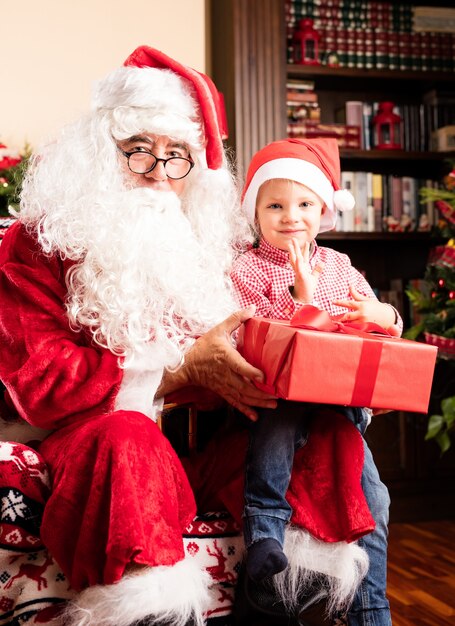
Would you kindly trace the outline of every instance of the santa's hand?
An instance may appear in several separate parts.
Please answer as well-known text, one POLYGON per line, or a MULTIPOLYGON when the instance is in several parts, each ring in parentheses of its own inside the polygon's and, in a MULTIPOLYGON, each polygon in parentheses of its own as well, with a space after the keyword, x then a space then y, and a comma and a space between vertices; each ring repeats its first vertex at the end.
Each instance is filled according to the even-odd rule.
POLYGON ((310 242, 305 242, 301 250, 297 239, 292 239, 288 246, 290 264, 294 270, 295 274, 294 284, 292 293, 294 300, 305 303, 312 303, 320 276, 324 269, 324 264, 320 263, 312 270, 309 261, 310 242))
POLYGON ((275 397, 260 390, 254 385, 254 381, 263 382, 264 376, 262 372, 248 363, 233 346, 231 338, 232 334, 245 321, 254 315, 255 310, 254 306, 237 312, 196 340, 193 346, 186 355, 184 365, 175 374, 167 373, 164 379, 160 395, 186 385, 194 385, 203 387, 216 393, 252 420, 257 420, 257 414, 253 407, 276 408, 276 402, 275 397))
POLYGON ((381 302, 375 298, 366 296, 357 291, 352 285, 350 289, 352 300, 335 300, 332 304, 350 309, 339 321, 372 322, 377 324, 386 330, 393 326, 395 319, 395 313, 393 308, 387 304, 381 302))

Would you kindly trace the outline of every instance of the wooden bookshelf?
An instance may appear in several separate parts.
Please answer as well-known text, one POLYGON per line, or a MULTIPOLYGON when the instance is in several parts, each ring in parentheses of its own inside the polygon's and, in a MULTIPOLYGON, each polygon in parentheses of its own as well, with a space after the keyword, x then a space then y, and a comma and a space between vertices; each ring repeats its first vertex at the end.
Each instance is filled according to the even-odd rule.
POLYGON ((414 71, 378 69, 363 69, 340 67, 329 67, 327 66, 286 64, 286 73, 289 78, 323 79, 326 78, 330 80, 331 84, 335 81, 350 79, 371 81, 382 83, 391 81, 399 83, 405 80, 407 89, 412 88, 412 84, 424 85, 424 89, 430 89, 436 85, 449 85, 454 83, 454 75, 450 72, 444 71, 414 71))
MULTIPOLYGON (((414 102, 432 88, 455 92, 455 74, 449 72, 372 70, 287 64, 284 0, 211 0, 210 5, 211 34, 210 45, 211 76, 225 97, 230 135, 228 143, 235 155, 240 178, 244 176, 246 168, 253 154, 267 143, 286 137, 286 79, 314 79, 317 94, 325 94, 320 100, 320 105, 328 110, 323 123, 334 122, 333 111, 347 100, 414 102)), ((455 466, 455 450, 441 458, 436 443, 424 441, 428 416, 403 412, 394 412, 374 419, 368 431, 368 439, 381 474, 392 494, 391 521, 409 521, 442 517, 453 513, 455 466)), ((401 278, 404 284, 411 278, 421 278, 424 274, 430 248, 438 242, 425 232, 400 233, 382 232, 337 232, 322 234, 317 241, 348 254, 356 267, 365 271, 370 284, 384 290, 390 278, 401 278)), ((342 150, 341 155, 343 169, 361 170, 373 164, 383 172, 426 178, 443 174, 446 158, 455 158, 455 153, 363 150, 342 150)), ((440 363, 437 368, 429 413, 437 412, 441 393, 455 393, 455 379, 452 364, 440 363), (446 381, 451 381, 452 388, 448 389, 446 381)), ((438 6, 453 6, 453 0, 444 0, 438 6)), ((428 4, 419 0, 413 5, 428 4)))

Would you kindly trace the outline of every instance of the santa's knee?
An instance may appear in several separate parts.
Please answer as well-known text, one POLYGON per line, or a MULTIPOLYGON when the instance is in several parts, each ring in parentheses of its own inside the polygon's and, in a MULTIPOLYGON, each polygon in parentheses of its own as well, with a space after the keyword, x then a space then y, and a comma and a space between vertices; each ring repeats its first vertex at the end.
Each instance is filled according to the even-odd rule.
POLYGON ((85 466, 98 463, 100 458, 109 456, 113 462, 120 457, 125 459, 125 455, 133 456, 147 451, 147 455, 159 454, 159 449, 167 446, 166 441, 156 424, 150 418, 139 412, 122 410, 106 414, 95 416, 77 423, 72 424, 53 433, 41 444, 40 451, 55 475, 57 470, 70 465, 78 466, 83 458, 85 466))

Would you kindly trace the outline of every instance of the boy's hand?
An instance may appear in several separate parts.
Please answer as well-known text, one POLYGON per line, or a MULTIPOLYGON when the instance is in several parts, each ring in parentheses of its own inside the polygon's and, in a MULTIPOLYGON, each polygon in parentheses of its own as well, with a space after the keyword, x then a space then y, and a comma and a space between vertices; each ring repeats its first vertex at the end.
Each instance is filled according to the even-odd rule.
POLYGON ((386 330, 390 328, 395 323, 395 314, 393 308, 387 304, 379 301, 375 298, 365 296, 351 286, 350 289, 352 300, 334 300, 333 304, 351 309, 339 321, 372 322, 377 324, 386 330))
POLYGON ((309 262, 309 257, 310 243, 306 241, 301 250, 297 239, 292 239, 288 246, 290 263, 295 273, 293 296, 294 300, 308 304, 312 303, 320 275, 324 268, 323 264, 319 264, 312 271, 309 262))

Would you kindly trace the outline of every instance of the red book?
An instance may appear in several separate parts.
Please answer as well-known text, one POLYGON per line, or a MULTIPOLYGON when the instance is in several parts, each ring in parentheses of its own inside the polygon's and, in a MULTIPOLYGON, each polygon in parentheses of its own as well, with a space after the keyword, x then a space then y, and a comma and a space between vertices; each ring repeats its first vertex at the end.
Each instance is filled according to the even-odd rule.
POLYGON ((287 101, 296 102, 309 103, 313 103, 318 101, 318 97, 316 93, 308 91, 303 91, 288 89, 286 92, 286 97, 287 101))

